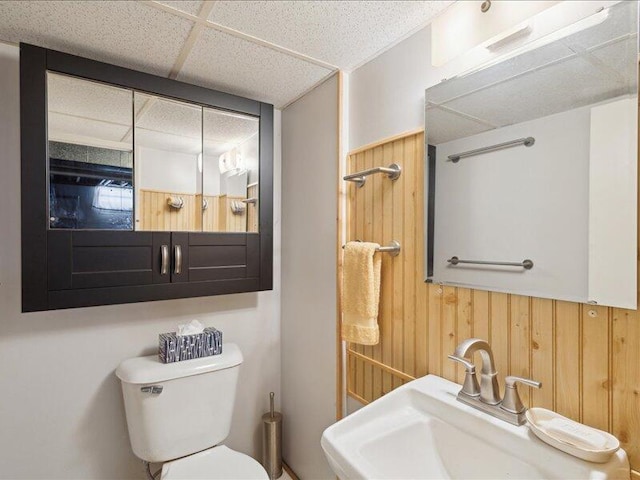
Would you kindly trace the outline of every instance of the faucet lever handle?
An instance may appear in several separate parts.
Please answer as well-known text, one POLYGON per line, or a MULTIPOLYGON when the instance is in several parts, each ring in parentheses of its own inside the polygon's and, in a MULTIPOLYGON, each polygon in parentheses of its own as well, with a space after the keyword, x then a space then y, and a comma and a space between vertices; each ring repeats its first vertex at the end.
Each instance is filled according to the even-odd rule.
POLYGON ((460 357, 453 355, 448 355, 448 358, 452 360, 460 363, 464 366, 466 370, 475 374, 476 366, 466 358, 460 357))
POLYGON ((460 357, 453 355, 448 355, 448 358, 457 362, 461 363, 465 368, 466 372, 462 390, 461 391, 467 395, 475 397, 480 395, 480 388, 476 376, 476 369, 475 365, 466 358, 460 357))
POLYGON ((516 376, 507 376, 505 379, 505 393, 501 404, 501 408, 512 413, 522 413, 527 409, 523 404, 517 390, 517 383, 519 383, 536 388, 541 388, 542 383, 534 380, 516 376))

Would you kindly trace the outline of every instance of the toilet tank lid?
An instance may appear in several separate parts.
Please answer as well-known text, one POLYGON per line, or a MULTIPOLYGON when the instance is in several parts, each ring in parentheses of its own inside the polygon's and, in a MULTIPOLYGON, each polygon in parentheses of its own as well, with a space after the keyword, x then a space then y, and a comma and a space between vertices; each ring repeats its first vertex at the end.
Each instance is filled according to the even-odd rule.
POLYGON ((160 361, 157 355, 133 358, 125 360, 118 366, 115 373, 122 382, 134 384, 146 384, 159 382, 211 372, 237 366, 242 363, 243 357, 237 345, 232 343, 224 343, 222 354, 195 359, 165 364, 160 361))

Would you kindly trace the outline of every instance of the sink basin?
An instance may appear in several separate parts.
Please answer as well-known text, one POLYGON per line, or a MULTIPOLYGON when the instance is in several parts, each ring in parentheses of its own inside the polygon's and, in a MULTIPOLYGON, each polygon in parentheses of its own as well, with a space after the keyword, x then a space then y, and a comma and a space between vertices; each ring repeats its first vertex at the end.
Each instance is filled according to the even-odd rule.
POLYGON ((564 453, 539 440, 526 426, 515 426, 456 401, 459 385, 432 374, 406 384, 354 413, 326 429, 322 436, 321 445, 332 468, 340 479, 528 479, 630 479, 629 461, 623 449, 618 450, 607 463, 590 463, 564 453))

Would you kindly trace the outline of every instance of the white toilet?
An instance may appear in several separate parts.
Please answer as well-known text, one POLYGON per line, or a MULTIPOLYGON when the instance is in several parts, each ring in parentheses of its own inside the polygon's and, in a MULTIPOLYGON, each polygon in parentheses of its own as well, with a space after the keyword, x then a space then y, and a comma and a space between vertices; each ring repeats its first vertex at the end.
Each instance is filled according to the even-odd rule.
POLYGON ((219 355, 168 364, 161 363, 155 355, 124 360, 115 372, 122 384, 127 423, 132 449, 136 456, 148 462, 164 462, 160 478, 164 480, 187 479, 229 479, 268 480, 268 474, 257 461, 247 455, 234 451, 223 445, 217 446, 229 435, 239 369, 243 357, 236 344, 224 344, 223 353, 219 355))

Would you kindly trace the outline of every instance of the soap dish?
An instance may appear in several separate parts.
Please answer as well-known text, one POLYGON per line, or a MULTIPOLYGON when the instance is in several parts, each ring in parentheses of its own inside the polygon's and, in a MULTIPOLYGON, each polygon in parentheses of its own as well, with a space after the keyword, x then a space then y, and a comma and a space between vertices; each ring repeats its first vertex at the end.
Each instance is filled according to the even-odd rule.
POLYGON ((529 428, 541 440, 564 452, 584 460, 597 463, 605 463, 620 447, 620 442, 616 437, 608 433, 571 420, 553 411, 542 408, 529 408, 525 414, 529 428))

